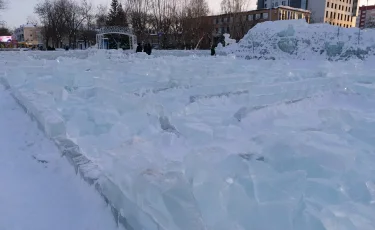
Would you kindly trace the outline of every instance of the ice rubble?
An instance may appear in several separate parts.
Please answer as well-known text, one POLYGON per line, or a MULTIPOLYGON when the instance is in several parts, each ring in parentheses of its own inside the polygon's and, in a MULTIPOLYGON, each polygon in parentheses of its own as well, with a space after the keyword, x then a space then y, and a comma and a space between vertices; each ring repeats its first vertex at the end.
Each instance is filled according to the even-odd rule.
POLYGON ((94 173, 94 182, 114 208, 118 221, 131 229, 200 230, 257 229, 278 230, 307 229, 316 230, 347 229, 372 229, 375 224, 375 158, 374 145, 375 111, 373 67, 369 62, 352 61, 332 63, 324 61, 277 61, 243 60, 229 57, 178 57, 168 56, 153 58, 143 55, 122 55, 118 52, 107 53, 98 51, 84 59, 60 57, 55 60, 36 59, 25 53, 13 53, 1 54, 2 69, 0 76, 11 88, 23 105, 46 127, 52 139, 67 138, 77 144, 83 153, 97 168, 86 168, 80 172, 86 174, 94 173))
POLYGON ((363 59, 375 54, 375 30, 371 29, 367 30, 360 30, 357 28, 343 28, 326 24, 307 24, 304 19, 299 20, 290 20, 260 23, 250 30, 240 42, 226 47, 220 50, 221 53, 234 54, 238 57, 249 59, 282 59, 286 58, 291 59, 304 59, 309 60, 323 57, 329 60, 347 60, 352 58, 363 59))

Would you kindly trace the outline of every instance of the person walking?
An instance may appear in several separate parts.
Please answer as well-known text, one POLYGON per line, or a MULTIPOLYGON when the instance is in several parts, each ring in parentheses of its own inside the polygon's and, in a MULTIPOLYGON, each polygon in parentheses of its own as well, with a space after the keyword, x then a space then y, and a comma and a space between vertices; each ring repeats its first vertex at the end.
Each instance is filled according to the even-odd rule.
POLYGON ((152 46, 149 42, 148 44, 148 55, 151 55, 152 51, 152 46))
POLYGON ((143 46, 143 53, 144 51, 147 55, 148 53, 148 45, 146 42, 143 46))
POLYGON ((213 44, 211 47, 211 56, 215 56, 216 54, 215 47, 213 44))
POLYGON ((138 45, 136 49, 136 53, 142 52, 142 48, 143 50, 141 43, 138 43, 138 45))

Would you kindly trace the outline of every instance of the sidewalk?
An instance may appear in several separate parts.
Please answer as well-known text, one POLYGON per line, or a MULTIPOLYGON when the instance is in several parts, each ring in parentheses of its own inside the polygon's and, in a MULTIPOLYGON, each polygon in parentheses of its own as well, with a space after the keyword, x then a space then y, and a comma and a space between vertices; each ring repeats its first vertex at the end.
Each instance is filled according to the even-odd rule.
POLYGON ((51 143, 17 104, 7 91, 0 85, 0 230, 112 230, 117 229, 110 210, 97 192, 74 173, 74 169, 68 163, 66 159, 60 156, 59 152, 52 142, 51 143))

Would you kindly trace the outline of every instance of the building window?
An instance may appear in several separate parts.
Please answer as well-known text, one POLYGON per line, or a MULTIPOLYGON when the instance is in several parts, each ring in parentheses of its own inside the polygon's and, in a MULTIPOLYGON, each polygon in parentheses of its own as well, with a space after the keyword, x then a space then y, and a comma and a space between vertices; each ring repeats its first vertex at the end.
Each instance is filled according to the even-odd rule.
POLYGON ((254 15, 248 15, 248 21, 253 21, 254 17, 254 15))
POLYGON ((329 7, 329 5, 330 5, 328 1, 327 2, 327 7, 329 7))
POLYGON ((259 20, 261 18, 260 14, 256 14, 256 20, 259 20))
POLYGON ((326 11, 326 18, 328 18, 329 13, 330 12, 326 11))
POLYGON ((284 1, 282 1, 282 5, 286 5, 286 2, 284 1))
POLYGON ((268 19, 268 13, 263 13, 263 19, 268 19))
POLYGON ((264 7, 265 8, 267 8, 267 4, 265 2, 264 7))

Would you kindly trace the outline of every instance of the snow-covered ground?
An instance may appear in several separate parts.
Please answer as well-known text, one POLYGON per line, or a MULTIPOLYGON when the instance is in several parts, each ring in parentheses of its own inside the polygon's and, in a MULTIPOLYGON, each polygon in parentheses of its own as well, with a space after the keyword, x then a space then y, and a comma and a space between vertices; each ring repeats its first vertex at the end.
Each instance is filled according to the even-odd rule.
POLYGON ((0 204, 0 230, 68 230, 104 230, 117 229, 110 210, 95 190, 78 177, 66 160, 62 158, 54 144, 49 140, 43 134, 24 112, 5 89, 0 84, 0 204))
POLYGON ((105 188, 104 193, 134 229, 193 230, 246 230, 250 229, 285 230, 299 229, 310 230, 366 230, 375 229, 375 134, 375 86, 373 58, 366 61, 330 62, 324 60, 308 61, 286 60, 268 61, 238 59, 231 55, 223 57, 188 56, 184 55, 146 56, 142 54, 126 55, 121 52, 97 52, 87 54, 87 58, 74 58, 74 52, 68 57, 45 58, 36 53, 9 52, 0 54, 0 77, 10 85, 13 92, 38 120, 52 139, 64 136, 79 145, 84 155, 100 169, 96 183, 105 188))

